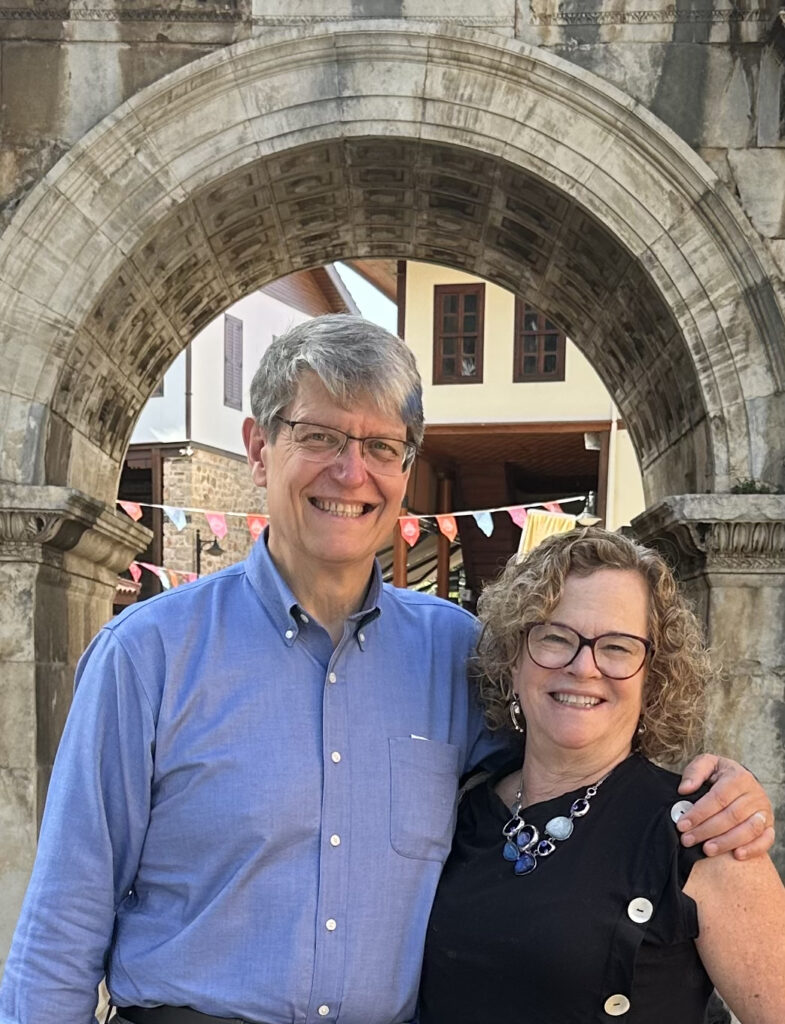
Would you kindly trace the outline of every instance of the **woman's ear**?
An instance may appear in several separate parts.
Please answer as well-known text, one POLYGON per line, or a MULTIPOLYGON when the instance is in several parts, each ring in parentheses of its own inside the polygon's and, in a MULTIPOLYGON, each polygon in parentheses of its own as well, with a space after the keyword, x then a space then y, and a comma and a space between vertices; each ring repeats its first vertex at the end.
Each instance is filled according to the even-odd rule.
POLYGON ((242 427, 242 434, 253 481, 257 487, 267 487, 267 474, 265 462, 265 450, 268 442, 266 431, 251 417, 247 417, 244 421, 242 427))

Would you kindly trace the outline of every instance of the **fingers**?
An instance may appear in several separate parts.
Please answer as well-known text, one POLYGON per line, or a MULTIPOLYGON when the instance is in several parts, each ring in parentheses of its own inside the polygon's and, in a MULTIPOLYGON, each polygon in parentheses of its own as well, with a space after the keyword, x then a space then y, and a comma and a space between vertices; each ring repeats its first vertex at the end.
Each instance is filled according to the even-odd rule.
POLYGON ((774 843, 775 839, 775 829, 771 826, 767 826, 763 831, 758 838, 749 843, 739 847, 734 850, 734 857, 741 860, 748 859, 764 855, 770 850, 774 843))
POLYGON ((679 793, 688 794, 693 792, 706 782, 713 782, 717 777, 719 765, 719 759, 713 754, 702 754, 693 759, 684 770, 679 788, 679 793))
POLYGON ((774 829, 768 825, 769 817, 764 811, 756 810, 750 813, 745 801, 740 799, 698 824, 693 824, 694 813, 698 805, 678 822, 678 829, 688 829, 682 836, 682 843, 688 847, 703 842, 703 852, 708 856, 715 856, 727 852, 733 851, 743 859, 765 854, 774 842, 774 829))

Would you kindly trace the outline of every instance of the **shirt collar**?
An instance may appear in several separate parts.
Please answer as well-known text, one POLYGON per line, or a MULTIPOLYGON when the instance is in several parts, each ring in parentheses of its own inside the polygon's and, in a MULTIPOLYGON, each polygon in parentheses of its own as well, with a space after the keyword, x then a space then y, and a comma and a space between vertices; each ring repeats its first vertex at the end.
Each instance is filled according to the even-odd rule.
MULTIPOLYGON (((297 599, 274 565, 267 546, 268 527, 254 544, 246 561, 246 572, 250 582, 285 643, 291 647, 303 623, 297 599)), ((364 647, 366 639, 364 629, 382 613, 380 605, 383 588, 383 580, 380 564, 374 560, 369 586, 361 608, 349 617, 348 621, 354 625, 354 631, 360 647, 364 647)))

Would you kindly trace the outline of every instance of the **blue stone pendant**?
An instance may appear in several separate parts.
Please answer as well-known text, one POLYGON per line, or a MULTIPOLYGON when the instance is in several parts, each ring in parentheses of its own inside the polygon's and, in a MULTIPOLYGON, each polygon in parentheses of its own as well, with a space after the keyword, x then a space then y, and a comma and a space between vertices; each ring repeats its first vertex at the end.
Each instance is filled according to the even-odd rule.
POLYGON ((535 869, 537 862, 535 856, 527 852, 523 852, 520 857, 516 860, 514 870, 516 875, 524 875, 529 873, 535 869))
POLYGON ((511 841, 506 841, 503 851, 503 858, 511 862, 517 861, 520 852, 516 844, 511 841))

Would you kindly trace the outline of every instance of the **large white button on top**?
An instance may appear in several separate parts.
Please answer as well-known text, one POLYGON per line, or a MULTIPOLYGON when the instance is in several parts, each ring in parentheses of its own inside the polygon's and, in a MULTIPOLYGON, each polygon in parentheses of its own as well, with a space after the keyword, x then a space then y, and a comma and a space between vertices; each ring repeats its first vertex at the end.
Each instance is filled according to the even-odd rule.
POLYGON ((331 671, 328 676, 328 679, 329 683, 335 683, 337 680, 337 676, 335 672, 331 671))
POLYGON ((336 929, 337 925, 336 921, 333 919, 328 919, 325 924, 326 929, 329 931, 333 931, 336 929))
POLYGON ((331 754, 331 758, 332 762, 338 764, 341 760, 341 754, 337 751, 333 751, 331 754))
POLYGON ((341 841, 340 836, 336 834, 330 835, 330 844, 334 847, 340 846, 341 841))
POLYGON ((622 994, 614 994, 607 999, 604 1004, 604 1010, 610 1016, 621 1016, 625 1014, 629 1011, 631 1005, 629 999, 622 994))
POLYGON ((631 920, 637 923, 647 923, 651 918, 654 910, 653 905, 647 898, 640 897, 632 900, 629 904, 627 910, 628 915, 631 920))
POLYGON ((310 620, 309 619, 307 615, 303 613, 300 613, 300 619, 302 623, 307 624, 308 624, 310 620))
POLYGON ((324 1004, 319 1006, 317 1011, 319 1015, 324 1017, 328 1015, 330 1011, 329 1006, 324 1004))
POLYGON ((360 643, 364 643, 365 641, 365 636, 363 632, 358 633, 358 638, 360 643))
POLYGON ((680 800, 671 807, 670 815, 674 823, 678 822, 681 817, 692 809, 694 805, 688 800, 680 800))

